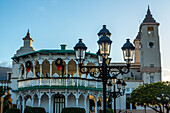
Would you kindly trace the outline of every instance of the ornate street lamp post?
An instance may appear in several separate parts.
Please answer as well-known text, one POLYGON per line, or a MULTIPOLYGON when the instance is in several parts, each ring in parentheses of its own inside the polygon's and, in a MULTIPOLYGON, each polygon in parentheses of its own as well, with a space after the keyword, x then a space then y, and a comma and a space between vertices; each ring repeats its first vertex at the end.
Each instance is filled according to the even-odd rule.
POLYGON ((97 42, 99 46, 99 48, 98 57, 101 59, 98 59, 100 65, 98 66, 83 66, 83 62, 85 59, 85 55, 87 47, 85 45, 82 41, 82 39, 79 39, 79 42, 75 45, 74 49, 76 54, 76 60, 78 61, 80 69, 80 72, 84 74, 89 74, 90 72, 90 76, 94 77, 95 78, 100 79, 103 83, 103 96, 104 106, 103 104, 104 109, 104 113, 106 113, 106 85, 108 80, 114 79, 114 76, 118 76, 120 74, 127 74, 129 71, 130 64, 133 59, 133 52, 135 48, 134 47, 130 42, 128 38, 127 41, 123 46, 122 49, 123 51, 124 59, 127 63, 127 65, 115 66, 108 66, 106 62, 110 54, 111 44, 112 42, 110 38, 111 34, 106 28, 106 25, 103 25, 103 30, 102 28, 98 34, 99 38, 99 39, 97 42), (89 71, 93 69, 98 69, 100 73, 99 75, 95 75, 93 72, 89 71), (118 73, 113 73, 116 69, 118 73), (113 76, 110 75, 111 72, 113 76))
POLYGON ((164 106, 167 110, 167 113, 169 113, 170 107, 168 105, 169 100, 169 96, 165 94, 164 93, 163 91, 160 97, 160 95, 157 95, 157 100, 162 104, 163 108, 163 113, 164 113, 164 106))
POLYGON ((116 78, 116 76, 114 76, 113 79, 113 84, 110 80, 108 86, 108 91, 109 89, 108 94, 111 95, 114 99, 114 113, 116 113, 116 98, 117 98, 124 95, 125 91, 125 88, 126 84, 124 80, 123 79, 121 83, 121 80, 116 78), (118 85, 117 86, 118 91, 116 91, 116 87, 114 86, 118 85), (112 88, 113 86, 113 90, 112 92, 112 88), (121 91, 122 88, 122 93, 121 91))

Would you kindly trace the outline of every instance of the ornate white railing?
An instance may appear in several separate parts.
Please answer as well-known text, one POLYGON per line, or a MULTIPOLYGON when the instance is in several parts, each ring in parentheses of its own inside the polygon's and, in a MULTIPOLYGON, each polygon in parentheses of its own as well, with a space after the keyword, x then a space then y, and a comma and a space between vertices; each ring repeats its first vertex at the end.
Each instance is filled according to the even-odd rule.
POLYGON ((18 80, 18 88, 30 87, 37 86, 64 86, 69 87, 67 86, 82 87, 98 88, 102 88, 103 86, 102 87, 102 82, 98 80, 93 79, 89 79, 74 77, 69 78, 63 77, 51 77, 53 78, 48 77, 44 77, 42 78, 31 78, 20 80, 18 80))

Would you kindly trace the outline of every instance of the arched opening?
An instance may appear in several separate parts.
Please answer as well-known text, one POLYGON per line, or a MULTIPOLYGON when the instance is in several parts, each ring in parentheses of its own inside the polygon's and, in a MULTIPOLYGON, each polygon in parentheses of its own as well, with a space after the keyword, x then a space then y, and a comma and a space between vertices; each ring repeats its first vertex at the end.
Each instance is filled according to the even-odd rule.
POLYGON ((79 96, 78 105, 79 107, 84 108, 84 96, 82 94, 79 96))
POLYGON ((50 64, 48 60, 46 59, 45 59, 42 64, 42 77, 50 77, 50 64))
POLYGON ((98 106, 97 110, 99 111, 102 110, 102 100, 101 96, 99 96, 97 102, 97 106, 98 106))
POLYGON ((25 97, 26 107, 31 107, 31 104, 32 100, 30 95, 28 95, 25 97))
POLYGON ((61 69, 62 70, 58 70, 58 68, 55 64, 56 60, 55 59, 52 63, 52 75, 55 77, 56 77, 56 75, 59 75, 59 77, 63 77, 61 76, 65 77, 66 69, 66 65, 65 61, 63 61, 63 65, 61 69), (54 76, 54 75, 55 75, 55 76, 54 76))
POLYGON ((31 61, 27 61, 25 64, 26 70, 26 78, 33 78, 33 65, 31 61))
MULTIPOLYGON (((92 68, 90 72, 93 72, 95 75, 96 73, 97 72, 95 68, 93 68, 93 70, 92 68)), ((87 63, 87 66, 95 66, 95 64, 93 63, 87 63)))
POLYGON ((76 100, 75 96, 71 93, 68 97, 68 102, 67 100, 68 104, 67 102, 67 107, 76 107, 76 100))
POLYGON ((60 94, 56 94, 55 96, 54 94, 53 105, 53 113, 61 113, 63 108, 65 108, 65 96, 60 94))
POLYGON ((69 61, 68 64, 68 74, 72 76, 72 78, 74 74, 75 75, 77 71, 77 67, 76 63, 73 59, 69 61))
POLYGON ((43 95, 42 94, 41 101, 41 107, 45 108, 46 111, 49 111, 49 99, 46 93, 43 95))
POLYGON ((34 107, 38 107, 38 97, 36 93, 34 96, 34 107))
POLYGON ((19 108, 21 113, 22 109, 22 98, 21 94, 18 98, 17 103, 18 104, 17 106, 18 110, 19 108))
POLYGON ((93 95, 89 95, 89 109, 91 112, 95 112, 95 108, 96 110, 95 105, 96 105, 95 101, 95 97, 93 95))
POLYGON ((35 73, 37 74, 35 74, 38 79, 40 76, 40 65, 38 61, 36 61, 35 64, 35 73))
POLYGON ((24 65, 22 63, 20 66, 20 74, 19 79, 23 79, 24 77, 24 65))
MULTIPOLYGON (((86 74, 81 73, 80 68, 78 65, 78 74, 81 79, 83 75, 84 79, 85 78, 86 78, 86 74), (84 76, 85 76, 85 77, 84 77, 84 76)), ((84 61, 82 65, 83 67, 84 65, 84 61)), ((81 70, 84 71, 84 69, 81 70)))

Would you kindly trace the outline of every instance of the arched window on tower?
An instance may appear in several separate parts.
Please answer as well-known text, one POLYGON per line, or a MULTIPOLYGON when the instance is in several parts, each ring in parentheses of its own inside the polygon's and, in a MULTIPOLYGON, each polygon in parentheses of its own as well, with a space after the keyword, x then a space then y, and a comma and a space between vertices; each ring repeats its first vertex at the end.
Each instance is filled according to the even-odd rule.
POLYGON ((154 28, 152 27, 148 27, 147 31, 149 36, 154 36, 154 28))

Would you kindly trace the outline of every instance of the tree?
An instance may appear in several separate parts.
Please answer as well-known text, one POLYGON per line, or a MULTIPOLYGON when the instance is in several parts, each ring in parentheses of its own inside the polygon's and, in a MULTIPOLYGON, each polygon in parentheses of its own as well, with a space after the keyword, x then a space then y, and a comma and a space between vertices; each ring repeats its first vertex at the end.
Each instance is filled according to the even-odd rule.
MULTIPOLYGON (((156 111, 156 112, 163 113, 162 110, 162 101, 157 100, 157 95, 161 95, 163 91, 165 95, 166 93, 170 98, 170 82, 166 81, 168 82, 159 82, 148 84, 144 84, 137 87, 131 94, 131 96, 128 100, 129 103, 132 103, 136 105, 141 105, 141 106, 145 105, 150 108, 156 111), (156 108, 159 107, 159 109, 156 108)), ((170 104, 170 99, 164 107, 167 111, 167 113, 169 113, 170 106, 169 108, 168 104, 170 104)))

